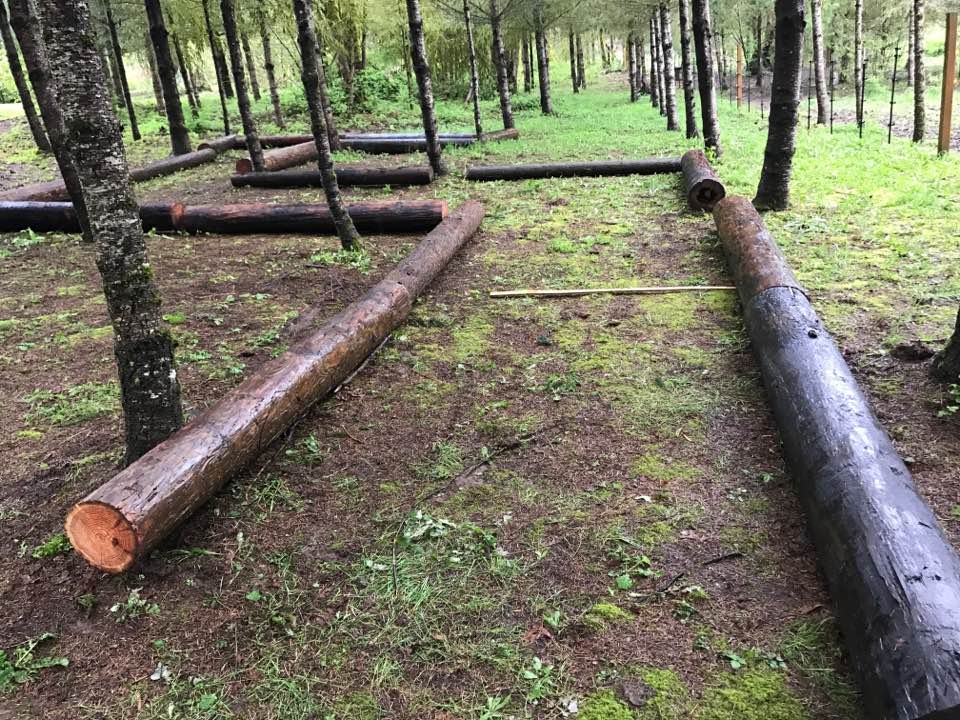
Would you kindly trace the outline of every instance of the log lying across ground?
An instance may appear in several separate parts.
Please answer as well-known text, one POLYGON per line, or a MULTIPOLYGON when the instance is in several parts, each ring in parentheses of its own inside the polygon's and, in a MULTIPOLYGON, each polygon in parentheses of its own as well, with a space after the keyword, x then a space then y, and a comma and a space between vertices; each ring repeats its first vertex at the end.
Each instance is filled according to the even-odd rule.
MULTIPOLYGON (((249 204, 219 205, 145 204, 140 208, 144 229, 165 232, 236 234, 274 233, 335 233, 335 227, 327 203, 280 205, 253 203, 249 204)), ((358 202, 349 204, 347 209, 358 230, 367 233, 406 233, 427 231, 438 225, 447 216, 447 203, 439 200, 358 202)), ((79 227, 72 203, 0 202, 0 232, 22 231, 29 228, 37 232, 79 232, 79 227)))
POLYGON ((681 158, 649 158, 632 160, 547 163, 533 164, 469 166, 465 175, 467 180, 478 181, 514 180, 581 177, 624 176, 637 174, 644 175, 681 172, 681 158))
MULTIPOLYGON (((398 137, 392 138, 359 137, 355 138, 343 138, 342 149, 359 151, 371 154, 405 154, 426 151, 426 141, 421 137, 398 137)), ((265 171, 274 171, 298 166, 317 159, 318 155, 315 143, 311 139, 305 142, 275 149, 264 153, 264 163, 265 171)), ((496 141, 519 138, 519 132, 515 129, 482 134, 480 142, 496 141)), ((456 146, 469 146, 479 141, 473 136, 441 137, 441 145, 445 147, 456 146)), ((248 173, 253 171, 252 164, 249 158, 240 158, 236 164, 236 173, 248 173)))
MULTIPOLYGON (((433 182, 434 176, 431 166, 417 166, 392 168, 337 165, 336 170, 338 184, 342 187, 350 186, 367 187, 424 185, 433 182)), ((319 171, 299 170, 287 170, 270 172, 254 172, 230 176, 233 187, 286 188, 311 187, 322 187, 322 179, 319 171)))
POLYGON ((343 382, 409 314, 414 301, 480 226, 484 213, 482 205, 469 201, 427 235, 405 260, 363 296, 327 322, 323 327, 262 368, 189 424, 78 503, 67 515, 66 532, 75 549, 91 564, 107 572, 122 572, 159 542, 179 524, 204 504, 222 485, 257 456, 307 410, 343 382))
POLYGON ((686 152, 681 159, 681 166, 689 206, 695 210, 712 211, 715 205, 725 197, 725 188, 711 166, 703 151, 698 149, 693 149, 686 152))
MULTIPOLYGON (((357 132, 343 132, 339 135, 342 140, 348 141, 361 140, 423 140, 424 136, 422 132, 385 132, 381 133, 357 132)), ((314 141, 311 134, 293 134, 291 135, 260 135, 259 139, 262 147, 267 149, 288 147, 314 141)), ((200 144, 197 148, 215 147, 218 151, 229 150, 246 150, 246 142, 243 135, 230 135, 200 144)), ((444 141, 470 140, 476 142, 476 135, 465 133, 442 133, 438 136, 444 141)), ((487 140, 508 139, 519 137, 514 131, 506 131, 507 135, 492 133, 487 134, 481 138, 487 140)))
POLYGON ((928 505, 918 494, 908 470, 870 408, 849 369, 749 200, 730 196, 717 204, 713 214, 744 308, 745 319, 780 434, 788 466, 794 477, 822 568, 830 588, 840 628, 861 686, 868 717, 887 720, 943 720, 960 718, 960 561, 928 505))

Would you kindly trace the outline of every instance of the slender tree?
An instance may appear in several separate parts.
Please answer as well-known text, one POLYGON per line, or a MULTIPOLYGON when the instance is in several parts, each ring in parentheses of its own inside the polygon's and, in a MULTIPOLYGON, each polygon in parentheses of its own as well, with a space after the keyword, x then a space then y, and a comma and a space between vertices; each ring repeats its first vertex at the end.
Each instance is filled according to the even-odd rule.
POLYGON ((163 92, 173 155, 181 155, 191 151, 191 145, 176 81, 176 72, 169 46, 168 33, 164 20, 160 0, 144 0, 148 19, 151 40, 153 45, 163 92))
POLYGON ((11 30, 5 4, 0 0, 0 30, 11 74, 14 81, 27 122, 37 148, 43 153, 51 153, 51 146, 45 130, 34 104, 27 79, 24 74, 19 58, 19 54, 16 41, 11 30))
POLYGON ((580 89, 585 90, 587 86, 586 83, 584 58, 584 54, 581 33, 576 33, 576 54, 577 76, 577 82, 580 89))
POLYGON ((253 55, 248 37, 246 33, 241 33, 241 44, 245 60, 250 82, 251 91, 255 101, 259 101, 261 97, 260 87, 253 55))
POLYGON ((647 77, 646 68, 646 57, 642 32, 637 32, 635 36, 637 49, 638 65, 638 84, 640 95, 650 93, 647 77))
POLYGON ((324 55, 319 34, 316 34, 318 41, 316 46, 318 86, 321 109, 324 115, 329 145, 333 152, 341 149, 341 143, 332 105, 328 91, 324 61, 324 55))
POLYGON ((575 35, 572 29, 568 33, 568 50, 570 62, 570 70, 572 87, 575 94, 579 94, 580 88, 577 72, 576 61, 576 48, 575 35))
POLYGON ((543 0, 535 0, 534 13, 535 38, 537 59, 537 65, 539 81, 540 104, 542 113, 546 115, 553 115, 553 110, 550 87, 548 45, 545 24, 543 0))
POLYGON ((718 157, 722 153, 719 124, 717 114, 712 25, 709 0, 691 0, 692 12, 692 25, 697 71, 697 78, 700 98, 701 116, 705 148, 712 150, 718 157))
POLYGON ((811 6, 812 39, 813 51, 813 61, 817 103, 817 124, 824 124, 828 123, 829 105, 824 42, 823 35, 822 0, 810 0, 811 6))
POLYGON ((264 68, 267 79, 268 88, 274 113, 274 118, 277 126, 281 129, 285 127, 282 110, 280 102, 270 39, 264 14, 261 10, 258 14, 258 21, 264 59, 264 68))
POLYGON ((84 242, 92 242, 93 240, 77 168, 66 147, 64 121, 57 92, 56 80, 50 67, 39 21, 32 0, 9 0, 10 23, 22 52, 24 61, 53 153, 69 196, 77 214, 84 242))
POLYGON ((805 21, 803 0, 775 0, 775 53, 769 117, 769 125, 763 167, 754 204, 758 209, 779 210, 788 208, 790 180, 800 97, 805 21))
POLYGON ((527 36, 525 33, 521 40, 521 56, 523 68, 523 89, 524 93, 528 93, 532 90, 531 73, 531 54, 527 36))
POLYGON ((217 45, 209 9, 209 0, 202 0, 201 4, 203 12, 208 43, 210 45, 221 108, 222 121, 225 135, 232 135, 229 111, 227 104, 227 84, 229 80, 225 75, 222 65, 217 58, 217 45))
POLYGON ((660 104, 659 93, 660 84, 658 80, 657 54, 656 49, 658 44, 656 36, 655 22, 652 15, 649 21, 650 68, 650 95, 651 105, 655 108, 659 108, 660 104))
POLYGON ((359 249, 360 237, 344 204, 340 193, 330 147, 328 133, 320 98, 319 57, 316 51, 318 41, 316 34, 310 0, 293 0, 293 7, 296 21, 299 47, 301 55, 302 69, 301 76, 309 110, 312 132, 318 152, 318 167, 321 174, 323 189, 343 248, 349 250, 359 249))
POLYGON ((411 54, 419 92, 419 101, 423 123, 428 157, 435 174, 439 176, 447 173, 443 163, 441 146, 438 135, 430 68, 428 62, 420 0, 406 0, 406 6, 408 19, 411 54))
MULTIPOLYGON (((498 0, 489 0, 489 15, 492 37, 492 49, 496 73, 498 93, 504 129, 511 129, 515 127, 510 91, 507 77, 502 26, 503 12, 500 7, 498 0)), ((529 91, 528 85, 530 80, 529 51, 527 50, 524 63, 524 82, 525 92, 529 91)))
POLYGON ((626 45, 626 50, 628 57, 628 76, 630 96, 630 102, 636 102, 638 98, 638 80, 636 48, 634 40, 634 32, 631 30, 628 34, 626 45))
POLYGON ((664 60, 662 30, 658 10, 654 8, 653 19, 655 44, 653 48, 655 56, 656 70, 658 90, 657 92, 658 106, 661 116, 667 116, 666 96, 665 59, 664 60))
POLYGON ((915 143, 923 142, 925 133, 925 101, 926 81, 924 63, 925 44, 924 39, 924 0, 913 0, 914 58, 913 66, 914 76, 914 123, 912 139, 915 143))
POLYGON ((909 10, 907 23, 908 27, 907 71, 907 86, 912 87, 914 80, 914 9, 912 0, 909 4, 909 10))
POLYGON ((200 108, 198 96, 193 86, 186 63, 185 58, 179 38, 176 34, 171 33, 171 37, 181 77, 190 108, 194 117, 198 117, 200 108))
POLYGON ((226 98, 231 101, 235 96, 230 71, 219 35, 213 30, 211 49, 215 65, 219 66, 219 73, 223 83, 223 87, 226 98))
POLYGON ((103 0, 107 23, 110 36, 112 53, 120 84, 121 94, 127 113, 133 140, 141 140, 141 135, 138 124, 134 105, 132 99, 123 58, 123 53, 118 34, 117 27, 113 14, 110 0, 103 0))
POLYGON ((678 0, 681 49, 681 68, 684 99, 686 138, 695 138, 699 136, 696 117, 696 108, 693 77, 694 73, 691 46, 691 37, 689 17, 689 7, 688 0, 678 0))
POLYGON ((478 138, 482 135, 482 127, 480 105, 480 85, 472 21, 469 4, 469 0, 463 0, 463 14, 467 40, 470 70, 470 91, 473 109, 475 129, 475 133, 478 138))
POLYGON ((243 59, 236 19, 235 9, 233 0, 220 0, 221 12, 233 74, 237 101, 246 140, 246 144, 254 171, 263 171, 264 165, 263 153, 259 138, 259 134, 253 114, 249 98, 243 64, 243 59))
POLYGON ((660 3, 659 11, 662 40, 662 47, 664 67, 664 82, 667 123, 667 130, 679 130, 678 114, 676 104, 676 96, 671 14, 666 3, 660 3))
POLYGON ((155 284, 117 120, 105 89, 107 85, 100 57, 95 48, 93 28, 86 0, 43 0, 45 22, 50 26, 48 53, 55 70, 65 123, 65 139, 79 172, 97 248, 97 263, 115 336, 114 348, 118 367, 125 426, 126 445, 125 462, 131 463, 181 427, 182 409, 171 335, 162 323, 159 291, 155 284))
POLYGON ((960 311, 958 313, 953 334, 944 348, 934 359, 932 370, 933 376, 944 382, 953 383, 960 383, 960 311))
POLYGON ((863 83, 865 79, 862 74, 864 51, 863 28, 863 0, 855 0, 854 16, 854 71, 855 105, 856 118, 858 123, 862 122, 863 117, 862 96, 863 83))
POLYGON ((157 69, 155 56, 153 47, 148 28, 144 33, 144 53, 146 56, 151 79, 155 102, 155 108, 158 114, 165 116, 166 112, 162 88, 157 69))

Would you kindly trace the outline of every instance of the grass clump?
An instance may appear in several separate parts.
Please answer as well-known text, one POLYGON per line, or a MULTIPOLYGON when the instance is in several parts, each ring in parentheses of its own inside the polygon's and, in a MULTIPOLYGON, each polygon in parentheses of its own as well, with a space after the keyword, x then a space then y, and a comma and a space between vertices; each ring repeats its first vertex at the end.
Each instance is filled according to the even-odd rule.
POLYGON ((766 669, 755 669, 742 672, 724 674, 706 690, 695 716, 698 720, 809 720, 809 716, 802 703, 786 684, 785 676, 782 672, 766 669))
POLYGON ((117 385, 113 382, 103 383, 90 382, 75 386, 61 392, 38 390, 30 394, 25 400, 32 406, 26 418, 27 422, 63 426, 74 425, 116 411, 118 406, 119 392, 117 385))
POLYGON ((603 602, 599 602, 592 606, 584 615, 583 620, 586 625, 597 632, 601 631, 610 626, 631 620, 632 616, 627 612, 615 604, 603 602))
POLYGON ((32 680, 43 670, 55 667, 67 667, 70 663, 66 657, 49 656, 37 657, 36 650, 42 644, 57 637, 51 633, 44 633, 14 648, 10 657, 5 651, 0 650, 0 695, 12 692, 22 685, 32 680))
POLYGON ((71 548, 71 544, 65 533, 58 533, 43 543, 37 546, 30 555, 36 559, 42 559, 51 557, 68 552, 71 548))

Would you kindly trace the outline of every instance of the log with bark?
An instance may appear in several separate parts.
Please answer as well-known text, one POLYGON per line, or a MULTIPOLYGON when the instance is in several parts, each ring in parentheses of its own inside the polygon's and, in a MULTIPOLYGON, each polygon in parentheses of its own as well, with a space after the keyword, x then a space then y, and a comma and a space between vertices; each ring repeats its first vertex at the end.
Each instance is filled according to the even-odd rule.
MULTIPOLYGON (((327 203, 308 204, 274 205, 260 203, 225 205, 189 205, 175 204, 147 204, 139 207, 144 229, 166 232, 237 234, 296 233, 333 233, 336 229, 327 203)), ((353 203, 346 208, 358 230, 370 233, 406 233, 427 231, 439 224, 447 216, 447 203, 439 200, 367 202, 353 203)), ((0 202, 0 232, 13 232, 31 229, 36 232, 79 232, 79 226, 72 204, 68 202, 0 202)))
MULTIPOLYGON (((432 169, 429 165, 391 168, 337 165, 335 170, 339 186, 371 187, 427 185, 431 183, 434 177, 432 169)), ((289 170, 272 172, 237 174, 230 177, 233 187, 281 188, 322 187, 322 180, 320 172, 315 170, 289 170)))
POLYGON ((108 572, 123 572, 168 535, 316 403, 345 381, 409 314, 416 299, 479 228, 484 212, 481 204, 469 201, 425 237, 412 253, 378 284, 316 331, 275 360, 269 362, 179 432, 87 496, 72 509, 66 518, 66 531, 74 547, 91 565, 108 572))
POLYGON ((505 165, 468 166, 465 176, 467 180, 480 181, 538 179, 549 178, 620 176, 638 174, 643 175, 681 172, 681 158, 647 158, 634 160, 600 161, 505 165))
POLYGON ((725 197, 725 188, 711 166, 703 151, 696 148, 685 153, 681 159, 681 165, 688 203, 692 209, 699 210, 712 211, 716 203, 725 197))
POLYGON ((931 510, 918 494, 907 468, 871 410, 848 367, 750 201, 731 196, 718 203, 713 214, 743 305, 746 324, 779 431, 787 464, 792 473, 831 594, 839 626, 861 686, 867 717, 889 720, 943 720, 960 716, 960 561, 931 510))

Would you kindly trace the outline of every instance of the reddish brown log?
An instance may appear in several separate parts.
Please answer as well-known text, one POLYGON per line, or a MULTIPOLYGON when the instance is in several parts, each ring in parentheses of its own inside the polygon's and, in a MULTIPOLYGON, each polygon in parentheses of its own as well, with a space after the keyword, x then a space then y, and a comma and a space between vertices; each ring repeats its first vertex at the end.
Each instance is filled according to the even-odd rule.
MULTIPOLYGON (((335 233, 335 227, 328 207, 325 203, 281 205, 255 203, 251 204, 185 206, 180 204, 149 204, 140 207, 145 231, 234 234, 281 233, 335 233)), ((437 226, 447 216, 447 203, 440 200, 419 200, 421 201, 369 202, 352 203, 347 209, 358 230, 369 233, 402 233, 427 231, 437 226)), ((72 204, 68 202, 0 202, 0 232, 22 231, 29 228, 37 232, 79 232, 79 227, 72 204)))
POLYGON ((244 148, 246 143, 244 139, 241 135, 232 134, 206 141, 198 144, 198 150, 209 149, 213 149, 219 153, 244 148))
POLYGON ((712 211, 715 204, 725 197, 725 188, 711 166, 703 151, 698 149, 691 149, 681 157, 681 164, 689 207, 696 210, 712 211))
POLYGON ((469 201, 427 236, 402 263, 362 297, 326 323, 322 328, 267 364, 188 425, 79 502, 66 517, 66 531, 74 547, 91 565, 108 572, 122 572, 157 544, 202 505, 307 410, 343 382, 409 314, 414 301, 477 230, 485 213, 481 204, 469 201))
MULTIPOLYGON (((424 185, 432 182, 434 175, 430 165, 420 166, 389 168, 338 165, 335 170, 339 187, 349 186, 370 187, 424 185)), ((310 187, 322 187, 322 180, 320 172, 315 170, 288 170, 271 172, 238 174, 230 177, 233 187, 285 188, 310 187)))

